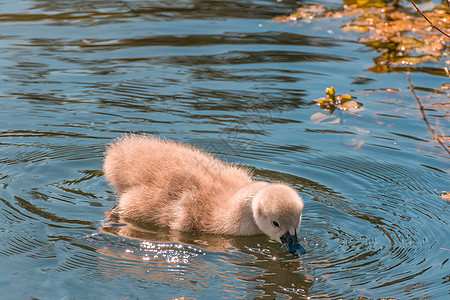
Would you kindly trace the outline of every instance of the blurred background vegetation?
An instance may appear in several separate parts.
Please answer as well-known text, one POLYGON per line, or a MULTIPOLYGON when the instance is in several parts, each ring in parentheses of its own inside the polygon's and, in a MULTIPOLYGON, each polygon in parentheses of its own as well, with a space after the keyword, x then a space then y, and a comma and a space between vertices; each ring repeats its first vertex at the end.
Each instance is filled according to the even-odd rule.
MULTIPOLYGON (((353 32, 358 34, 358 41, 377 51, 380 55, 374 59, 374 66, 368 69, 373 72, 382 73, 395 71, 402 72, 408 70, 412 66, 429 62, 437 62, 448 57, 447 46, 448 38, 443 35, 433 28, 426 19, 421 16, 412 6, 410 1, 390 1, 378 0, 374 1, 360 0, 344 0, 341 9, 329 9, 321 5, 309 5, 301 7, 294 13, 288 16, 278 17, 274 19, 281 22, 298 22, 321 18, 345 18, 345 24, 340 28, 346 32, 353 32)), ((428 1, 415 1, 415 3, 422 3, 426 8, 425 15, 432 24, 448 32, 450 28, 450 12, 447 1, 443 1, 439 4, 434 4, 428 1)), ((445 75, 444 68, 434 71, 435 75, 445 75)))

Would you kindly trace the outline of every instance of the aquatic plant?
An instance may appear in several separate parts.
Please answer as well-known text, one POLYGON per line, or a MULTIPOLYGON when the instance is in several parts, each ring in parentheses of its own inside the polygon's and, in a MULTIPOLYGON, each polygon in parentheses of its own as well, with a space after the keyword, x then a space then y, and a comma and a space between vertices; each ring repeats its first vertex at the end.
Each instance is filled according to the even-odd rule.
POLYGON ((332 86, 326 89, 326 97, 324 97, 314 100, 321 109, 326 110, 331 114, 337 109, 335 108, 345 111, 354 111, 359 109, 363 104, 353 99, 353 97, 348 94, 342 95, 336 95, 334 86, 332 86))
POLYGON ((427 62, 436 62, 446 56, 447 42, 446 36, 432 28, 438 28, 445 32, 450 32, 450 10, 448 6, 442 5, 434 7, 432 11, 425 12, 427 16, 419 14, 415 11, 400 4, 400 1, 370 1, 354 0, 345 2, 341 9, 328 9, 321 5, 309 5, 299 8, 291 15, 278 17, 273 20, 281 22, 309 22, 314 19, 333 18, 341 18, 346 20, 346 24, 340 28, 345 32, 352 32, 361 34, 358 40, 381 54, 374 59, 375 65, 368 70, 378 73, 394 71, 403 71, 408 67, 427 62))

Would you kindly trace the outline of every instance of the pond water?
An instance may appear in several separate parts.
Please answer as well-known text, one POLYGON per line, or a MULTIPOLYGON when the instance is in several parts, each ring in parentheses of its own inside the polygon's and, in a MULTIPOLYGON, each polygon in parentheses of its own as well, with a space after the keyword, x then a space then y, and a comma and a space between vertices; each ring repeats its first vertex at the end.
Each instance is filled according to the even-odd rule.
MULTIPOLYGON (((3 299, 135 299, 164 299, 185 297, 199 299, 263 299, 410 298, 445 299, 450 293, 450 202, 440 195, 450 192, 449 157, 430 132, 409 89, 405 72, 376 73, 369 71, 379 53, 357 42, 358 34, 341 32, 342 18, 282 23, 271 21, 273 17, 291 13, 299 4, 295 1, 260 0, 94 1, 11 0, 0 3, 0 285, 3 299), (109 142, 127 132, 143 132, 196 145, 230 162, 251 166, 259 179, 287 182, 296 188, 306 201, 299 238, 308 252, 297 259, 263 236, 233 237, 177 232, 151 226, 147 228, 105 221, 105 214, 115 207, 117 198, 101 174, 103 150, 109 142), (340 94, 349 93, 364 105, 356 114, 338 110, 329 118, 315 103, 330 85, 340 94)), ((450 81, 443 71, 444 61, 412 66, 411 78, 423 100, 429 120, 440 136, 449 130, 447 93, 438 87, 450 81)), ((329 7, 341 7, 341 1, 319 1, 329 7)))

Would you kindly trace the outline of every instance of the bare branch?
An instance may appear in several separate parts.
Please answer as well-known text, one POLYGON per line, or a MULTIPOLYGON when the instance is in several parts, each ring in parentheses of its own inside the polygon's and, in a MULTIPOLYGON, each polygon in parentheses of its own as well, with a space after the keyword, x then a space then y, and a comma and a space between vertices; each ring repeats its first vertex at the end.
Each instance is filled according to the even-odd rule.
POLYGON ((429 122, 426 116, 424 109, 424 107, 420 98, 416 92, 415 93, 414 87, 411 80, 409 70, 406 74, 409 85, 409 87, 414 97, 418 104, 422 117, 429 129, 433 136, 433 137, 450 156, 450 151, 449 149, 441 140, 436 134, 434 129, 429 122))
MULTIPOLYGON (((413 0, 410 0, 410 1, 415 8, 418 13, 421 14, 422 17, 435 29, 446 36, 446 37, 450 38, 450 35, 443 30, 439 27, 434 25, 424 14, 418 7, 413 0)), ((447 4, 449 3, 447 0, 447 4)))

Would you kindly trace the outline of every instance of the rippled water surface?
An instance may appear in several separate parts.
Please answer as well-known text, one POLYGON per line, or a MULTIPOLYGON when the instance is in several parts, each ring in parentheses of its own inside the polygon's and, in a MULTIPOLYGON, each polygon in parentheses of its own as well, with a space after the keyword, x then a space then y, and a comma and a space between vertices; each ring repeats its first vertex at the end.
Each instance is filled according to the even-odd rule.
MULTIPOLYGON (((356 42, 356 34, 343 33, 341 19, 288 23, 271 22, 272 17, 291 13, 299 4, 295 1, 214 1, 58 1, 1 1, 0 12, 0 286, 4 299, 88 299, 165 299, 185 296, 198 299, 291 298, 396 298, 445 299, 450 293, 450 202, 440 196, 450 191, 449 158, 430 133, 409 90, 405 72, 377 74, 368 71, 378 53, 356 42), (144 132, 197 145, 227 161, 251 166, 259 179, 289 182, 305 197, 305 208, 300 237, 308 253, 297 259, 264 237, 226 237, 177 232, 155 227, 142 228, 129 224, 104 222, 106 213, 115 207, 116 197, 101 174, 102 155, 107 143, 126 132, 144 132), (365 108, 354 114, 338 111, 325 120, 313 100, 324 96, 325 88, 334 85, 338 93, 351 93, 365 108)), ((439 135, 448 134, 448 96, 439 86, 450 81, 442 71, 443 61, 413 67, 411 77, 423 101, 429 118, 439 135)), ((320 2, 333 6, 343 5, 338 1, 320 2)))

